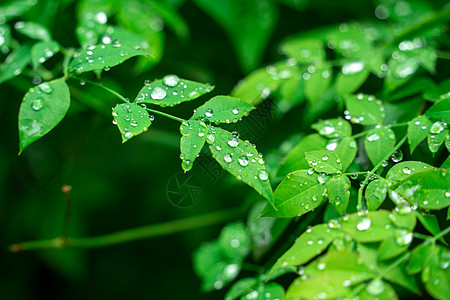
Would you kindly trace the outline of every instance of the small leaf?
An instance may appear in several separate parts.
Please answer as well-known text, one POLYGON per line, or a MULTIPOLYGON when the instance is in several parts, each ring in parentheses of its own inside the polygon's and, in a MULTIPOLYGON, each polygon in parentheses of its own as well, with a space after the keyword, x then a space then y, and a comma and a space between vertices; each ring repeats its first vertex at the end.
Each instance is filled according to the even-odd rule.
POLYGON ((334 152, 340 157, 342 166, 342 170, 345 171, 354 160, 358 149, 357 144, 354 138, 350 137, 346 137, 337 141, 331 139, 326 148, 326 149, 334 152))
POLYGON ((172 75, 166 75, 163 79, 154 81, 153 82, 147 81, 145 86, 140 91, 135 101, 137 103, 146 103, 158 105, 162 107, 173 106, 186 101, 190 101, 198 98, 203 95, 212 91, 213 87, 210 85, 179 78, 177 75, 170 74, 172 75))
POLYGON ((142 49, 151 53, 151 49, 149 43, 144 36, 138 33, 132 32, 122 28, 112 26, 108 26, 106 30, 106 34, 103 34, 102 41, 107 41, 112 44, 116 46, 121 45, 125 45, 129 47, 138 48, 142 49))
POLYGON ((437 152, 442 144, 443 144, 449 132, 449 129, 447 128, 447 124, 441 121, 437 121, 431 125, 430 132, 427 137, 428 146, 430 150, 433 154, 437 152))
POLYGON ((344 64, 341 70, 336 79, 335 86, 336 93, 341 96, 353 93, 358 90, 359 87, 365 82, 369 75, 369 70, 366 69, 364 63, 361 61, 355 61, 344 64))
POLYGON ((182 160, 182 167, 185 172, 189 171, 192 167, 195 160, 202 149, 207 137, 207 127, 205 123, 200 121, 188 120, 189 121, 184 121, 180 127, 180 132, 182 135, 180 142, 180 150, 181 152, 180 157, 182 160))
POLYGON ((349 95, 344 97, 347 111, 345 112, 347 120, 348 119, 353 123, 364 125, 373 125, 382 124, 385 116, 384 108, 381 101, 372 96, 359 93, 361 94, 354 95, 349 95))
POLYGON ((422 271, 424 263, 429 254, 433 247, 432 245, 423 243, 415 248, 412 252, 409 260, 408 269, 408 273, 411 274, 416 274, 422 271))
POLYGON ((415 150, 418 145, 427 137, 433 123, 425 116, 421 115, 411 120, 411 121, 408 127, 408 141, 410 145, 411 153, 415 150))
POLYGON ((429 232, 434 236, 440 233, 440 230, 438 221, 436 216, 434 215, 423 215, 422 213, 415 211, 416 215, 420 222, 428 232, 429 232))
POLYGON ((378 268, 380 273, 383 274, 383 278, 389 281, 397 284, 409 290, 414 293, 419 294, 420 292, 419 288, 416 281, 415 277, 408 274, 407 269, 407 262, 401 263, 393 268, 393 261, 387 260, 389 261, 378 262, 378 268))
POLYGON ((277 210, 268 204, 260 216, 283 217, 292 218, 306 213, 318 207, 323 199, 326 188, 325 184, 329 177, 325 175, 320 175, 310 170, 300 170, 288 174, 284 180, 280 183, 274 193, 274 206, 277 210))
POLYGON ((404 240, 403 236, 411 236, 410 242, 412 239, 412 233, 405 230, 400 230, 399 232, 391 235, 387 237, 381 242, 378 253, 378 260, 387 260, 395 257, 403 253, 407 250, 410 243, 398 242, 404 240))
POLYGON ((390 128, 383 127, 369 131, 364 140, 364 143, 368 157, 374 166, 378 164, 380 161, 384 160, 386 156, 392 149, 395 145, 395 134, 390 128))
POLYGON ((43 26, 37 23, 31 22, 24 22, 20 21, 15 23, 14 28, 19 32, 28 37, 33 39, 45 41, 49 41, 51 40, 51 36, 48 30, 43 26))
POLYGON ((351 236, 355 241, 362 242, 371 242, 382 241, 388 236, 394 233, 394 228, 389 218, 389 212, 384 210, 379 210, 377 211, 371 211, 365 214, 360 214, 356 213, 343 217, 340 222, 340 226, 341 230, 345 232, 351 236))
POLYGON ((35 87, 30 88, 24 97, 19 112, 19 120, 20 152, 21 152, 32 143, 45 135, 58 125, 67 113, 70 105, 70 92, 65 80, 63 78, 43 83, 35 87))
POLYGON ((34 69, 36 69, 39 65, 43 63, 52 57, 57 53, 60 51, 59 45, 57 42, 53 41, 49 41, 47 42, 41 42, 34 44, 31 50, 31 59, 34 69))
POLYGON ((396 209, 391 213, 390 218, 393 224, 398 228, 407 229, 407 230, 412 232, 415 227, 416 223, 416 216, 413 209, 409 206, 402 206, 400 207, 396 207, 396 209))
POLYGON ((211 126, 209 130, 210 137, 206 138, 213 156, 220 165, 234 176, 255 189, 260 194, 272 204, 273 204, 273 194, 269 179, 268 173, 265 167, 263 159, 255 148, 250 142, 241 140, 235 135, 227 131, 220 128, 211 126))
POLYGON ((284 176, 290 172, 302 169, 306 169, 310 167, 305 159, 305 152, 309 151, 318 150, 324 149, 327 144, 327 140, 318 134, 312 134, 303 138, 287 155, 284 161, 278 170, 277 175, 280 176, 284 176))
POLYGON ((347 176, 343 175, 338 175, 331 178, 327 183, 327 192, 330 203, 336 208, 340 215, 344 215, 346 211, 348 205, 350 194, 349 190, 351 186, 350 181, 347 176))
POLYGON ((96 70, 103 70, 108 71, 110 68, 120 64, 132 57, 140 55, 148 55, 147 52, 123 45, 105 44, 100 45, 90 46, 88 48, 84 49, 77 55, 75 55, 69 67, 69 72, 81 73, 96 70))
POLYGON ((340 158, 334 153, 330 151, 326 150, 314 150, 316 151, 305 152, 305 157, 308 163, 312 169, 319 173, 333 174, 338 173, 342 171, 342 167, 340 158))
POLYGON ((395 165, 390 169, 386 175, 386 179, 390 180, 391 181, 400 181, 404 180, 411 175, 425 170, 429 169, 434 167, 430 165, 419 161, 404 161, 406 162, 401 162, 395 165))
POLYGON ((291 266, 298 266, 303 265, 318 255, 327 248, 334 239, 341 233, 339 230, 331 228, 326 224, 319 224, 308 229, 302 234, 300 236, 295 242, 276 262, 268 274, 268 279, 279 269, 291 266))
POLYGON ((261 284, 256 289, 256 287, 251 290, 250 291, 247 295, 241 297, 240 300, 246 300, 250 299, 261 300, 279 300, 283 298, 285 293, 284 287, 280 285, 280 284, 272 282, 272 283, 265 284, 261 284))
POLYGON ((448 123, 446 124, 450 124, 450 98, 446 98, 435 103, 427 110, 425 114, 429 117, 433 119, 442 121, 448 123))
POLYGON ((330 138, 347 137, 351 136, 352 131, 351 124, 347 121, 341 118, 337 118, 335 119, 329 119, 317 122, 311 126, 314 129, 321 135, 330 138))
POLYGON ((359 299, 364 300, 399 300, 394 288, 391 285, 384 281, 380 279, 374 279, 362 288, 356 287, 355 290, 360 290, 360 292, 355 296, 359 299))
POLYGON ((237 122, 241 118, 248 115, 254 108, 253 106, 237 98, 225 96, 216 96, 211 99, 201 106, 197 108, 194 114, 190 119, 203 119, 207 120, 212 123, 226 123, 237 122))
POLYGON ((140 106, 135 104, 125 103, 116 105, 113 109, 114 122, 119 129, 122 135, 122 142, 124 143, 130 139, 146 131, 151 124, 150 116, 146 110, 140 106))
POLYGON ((305 95, 312 106, 314 107, 324 94, 326 90, 329 86, 331 82, 332 76, 332 68, 326 64, 325 65, 313 66, 308 66, 308 71, 303 74, 304 83, 305 89, 305 95))
POLYGON ((302 63, 306 64, 311 63, 317 63, 321 62, 325 60, 325 53, 324 46, 322 41, 318 39, 308 39, 304 38, 298 39, 298 38, 286 42, 281 45, 280 51, 284 54, 295 59, 298 63, 302 63))
POLYGON ((21 73, 30 62, 31 60, 31 50, 29 46, 25 45, 15 50, 10 54, 8 56, 5 60, 0 69, 0 84, 17 76, 21 74, 21 73))
POLYGON ((435 298, 444 300, 447 299, 450 294, 450 285, 448 284, 450 281, 450 270, 449 266, 450 260, 450 251, 446 248, 438 246, 432 249, 429 253, 424 263, 424 270, 422 273, 422 280, 428 293, 435 298))
POLYGON ((378 209, 384 201, 385 200, 388 189, 388 181, 387 181, 383 178, 378 178, 378 179, 371 181, 367 186, 365 192, 365 198, 367 202, 368 210, 369 210, 373 211, 378 209))
POLYGON ((234 300, 241 296, 245 294, 257 283, 257 279, 255 278, 242 278, 233 284, 230 288, 225 296, 225 300, 234 300))
POLYGON ((414 205, 416 205, 424 209, 441 209, 450 205, 450 176, 447 176, 448 171, 437 169, 431 169, 416 173, 408 177, 400 183, 398 187, 395 191, 404 198, 414 205))
POLYGON ((251 247, 250 237, 246 227, 242 222, 238 221, 238 222, 231 223, 224 227, 221 232, 218 238, 218 242, 222 250, 223 255, 228 258, 232 260, 242 260, 250 253, 251 247))

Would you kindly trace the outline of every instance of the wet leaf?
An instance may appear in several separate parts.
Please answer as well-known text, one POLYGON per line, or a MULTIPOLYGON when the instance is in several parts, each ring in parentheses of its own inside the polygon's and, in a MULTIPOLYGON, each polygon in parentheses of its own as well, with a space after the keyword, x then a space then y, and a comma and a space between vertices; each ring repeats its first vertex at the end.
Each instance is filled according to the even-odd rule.
POLYGON ((406 235, 407 237, 413 233, 405 231, 406 232, 399 231, 398 233, 393 234, 385 238, 381 243, 378 252, 378 260, 387 260, 396 257, 401 254, 405 252, 408 248, 410 243, 400 243, 397 241, 402 240, 401 237, 406 235))
POLYGON ((371 181, 367 186, 365 192, 365 198, 367 202, 367 209, 373 211, 379 208, 384 201, 385 200, 388 189, 388 181, 387 181, 383 178, 378 178, 378 179, 371 181))
POLYGON ((326 224, 319 224, 308 229, 296 239, 295 243, 279 258, 273 266, 268 274, 268 278, 271 278, 272 276, 277 270, 291 266, 300 266, 305 264, 325 250, 330 244, 341 232, 337 229, 331 228, 326 224))
POLYGON ((408 128, 408 141, 410 145, 411 153, 415 150, 418 145, 427 137, 433 123, 425 116, 421 115, 411 120, 409 125, 408 128))
POLYGON ((350 137, 346 137, 337 141, 332 140, 327 144, 326 149, 334 152, 340 157, 342 166, 342 170, 345 171, 350 165, 354 160, 358 149, 357 144, 354 138, 350 137))
POLYGON ((65 80, 61 78, 56 80, 42 83, 36 87, 30 88, 24 97, 19 112, 19 119, 20 153, 32 143, 45 135, 60 123, 68 111, 70 103, 70 92, 65 80))
POLYGON ((435 103, 427 110, 425 114, 429 117, 433 119, 442 121, 448 123, 446 124, 450 124, 450 98, 446 98, 435 103))
POLYGON ((220 165, 234 176, 253 188, 273 205, 273 195, 268 173, 265 167, 263 159, 255 148, 250 142, 241 140, 235 135, 227 131, 220 128, 211 126, 209 130, 210 137, 207 140, 213 156, 220 165))
POLYGON ((146 131, 151 124, 150 116, 146 110, 142 107, 138 105, 129 103, 125 103, 116 105, 113 109, 112 115, 114 116, 114 122, 119 129, 122 135, 122 142, 124 143, 130 139, 146 131))
POLYGON ((340 173, 342 171, 342 167, 340 158, 334 153, 330 151, 326 150, 314 150, 316 151, 305 152, 305 157, 310 167, 316 171, 316 172, 330 174, 340 173))
POLYGON ((427 140, 429 149, 433 154, 437 152, 446 139, 447 135, 448 137, 449 130, 446 123, 439 121, 437 121, 431 125, 429 135, 428 133, 427 140))
POLYGON ((411 175, 425 170, 429 169, 434 167, 430 165, 419 161, 404 161, 406 162, 401 162, 395 165, 390 169, 386 175, 386 179, 390 180, 391 181, 400 181, 404 180, 411 175))
POLYGON ((357 213, 346 216, 341 219, 340 224, 340 229, 350 235, 355 241, 362 242, 371 242, 382 241, 388 236, 394 233, 395 229, 389 217, 390 212, 383 210, 379 210, 377 211, 371 211, 365 214, 357 213))
POLYGON ((351 122, 363 125, 373 125, 382 124, 385 116, 384 108, 381 101, 372 96, 360 93, 356 95, 349 95, 344 97, 347 111, 346 112, 346 118, 350 119, 351 122))
POLYGON ((31 51, 30 47, 25 45, 20 47, 16 50, 15 50, 10 54, 8 56, 5 60, 0 69, 0 84, 17 76, 21 74, 21 73, 30 62, 31 60, 31 51))
POLYGON ((408 266, 408 273, 411 274, 416 274, 422 271, 424 263, 429 254, 432 250, 433 246, 429 244, 422 244, 418 246, 412 251, 408 266))
POLYGON ((31 61, 34 68, 35 69, 41 64, 43 63, 52 57, 61 50, 58 43, 54 41, 49 41, 47 42, 41 42, 34 44, 31 50, 31 61))
POLYGON ((358 299, 363 300, 397 300, 398 297, 394 289, 391 285, 384 281, 379 279, 375 279, 366 284, 365 288, 359 289, 356 286, 355 290, 361 290, 357 295, 358 299))
POLYGON ((49 41, 52 39, 50 34, 48 30, 43 26, 37 23, 31 22, 26 22, 18 21, 20 22, 16 22, 14 26, 15 30, 32 39, 40 40, 45 41, 49 41))
POLYGON ((450 253, 448 249, 443 247, 436 247, 431 250, 428 255, 424 263, 424 270, 422 273, 422 280, 428 293, 437 299, 448 299, 448 295, 450 295, 450 285, 448 284, 450 281, 450 270, 449 266, 450 260, 450 253))
POLYGON ((351 186, 350 181, 346 175, 338 175, 331 178, 327 183, 327 192, 330 203, 336 208, 340 215, 344 215, 346 211, 348 205, 350 194, 349 190, 351 186))
POLYGON ((306 64, 311 63, 317 63, 321 62, 325 60, 325 52, 323 42, 318 39, 297 38, 286 42, 281 45, 280 50, 283 54, 295 59, 298 63, 302 63, 306 64))
POLYGON ((81 50, 79 54, 75 55, 69 67, 69 72, 81 73, 96 70, 103 70, 108 71, 110 68, 120 64, 132 57, 140 55, 148 55, 147 52, 123 45, 108 44, 106 45, 101 45, 89 46, 88 48, 81 50))
POLYGON ((386 159, 386 155, 394 148, 395 144, 395 136, 394 132, 390 129, 385 127, 380 128, 371 130, 372 131, 368 132, 364 140, 364 143, 368 157, 374 166, 378 164, 381 161, 386 159))
POLYGON ((309 66, 307 72, 303 73, 304 84, 305 88, 305 95, 312 106, 315 107, 317 103, 322 97, 329 86, 331 82, 332 76, 332 68, 326 64, 322 65, 316 66, 309 66))
POLYGON ((431 214, 432 215, 425 215, 419 212, 415 211, 417 217, 420 222, 428 232, 429 232, 434 236, 440 233, 440 230, 438 221, 436 216, 431 214))
POLYGON ((344 95, 353 93, 358 90, 361 85, 365 82, 369 75, 369 71, 365 67, 363 62, 359 61, 356 61, 344 64, 341 70, 336 79, 335 85, 335 89, 337 94, 342 96, 344 95))
POLYGON ((247 293, 252 287, 253 286, 257 284, 257 279, 255 278, 242 278, 233 284, 230 288, 225 296, 225 300, 234 300, 238 298, 243 295, 247 294, 247 293))
POLYGON ((261 283, 259 286, 252 289, 250 291, 247 295, 241 297, 240 300, 246 300, 250 299, 261 300, 278 300, 283 299, 285 292, 284 288, 280 284, 271 282, 273 283, 263 284, 261 283))
POLYGON ((154 104, 162 107, 171 106, 196 99, 203 95, 212 91, 213 87, 210 85, 179 78, 178 75, 166 75, 163 79, 154 81, 152 82, 148 81, 145 86, 141 89, 136 98, 135 103, 141 103, 154 104))
POLYGON ((182 160, 182 167, 185 172, 189 171, 192 167, 195 160, 199 154, 202 149, 207 137, 207 127, 205 123, 200 121, 189 120, 182 123, 180 127, 180 132, 182 135, 180 142, 180 150, 181 152, 180 157, 182 160))
POLYGON ((226 123, 237 122, 241 118, 248 115, 254 108, 253 106, 237 98, 226 96, 216 96, 211 99, 201 106, 197 108, 194 114, 190 119, 204 119, 212 123, 226 123))
POLYGON ((222 229, 220 234, 218 238, 218 242, 222 250, 223 255, 232 260, 236 259, 238 260, 242 260, 250 253, 251 247, 250 237, 246 227, 243 222, 238 221, 227 225, 222 229))
POLYGON ((310 126, 314 129, 321 135, 330 138, 347 137, 351 136, 352 131, 351 124, 347 121, 341 118, 336 118, 334 119, 329 119, 318 122, 310 126))
POLYGON ((260 216, 279 217, 283 217, 290 218, 302 215, 316 208, 322 202, 326 188, 325 184, 328 179, 328 175, 321 175, 316 173, 311 170, 300 170, 288 174, 284 180, 280 183, 274 193, 274 206, 276 210, 268 204, 260 216))

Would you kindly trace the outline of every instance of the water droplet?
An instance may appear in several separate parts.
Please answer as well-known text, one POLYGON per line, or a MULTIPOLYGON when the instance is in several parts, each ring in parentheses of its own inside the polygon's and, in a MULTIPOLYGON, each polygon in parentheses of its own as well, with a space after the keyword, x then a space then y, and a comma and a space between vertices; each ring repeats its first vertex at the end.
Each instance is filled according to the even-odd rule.
POLYGON ((149 85, 151 84, 151 80, 145 80, 144 84, 148 86, 149 85))
POLYGON ((249 161, 247 157, 245 156, 240 156, 238 159, 239 164, 242 166, 247 166, 249 163, 249 161))
POLYGON ((206 140, 208 144, 213 144, 215 140, 215 136, 212 134, 208 134, 207 133, 206 140))
POLYGON ((384 160, 382 163, 382 167, 384 167, 388 166, 389 163, 388 160, 384 160))
POLYGON ((167 75, 163 78, 163 82, 166 86, 173 87, 179 84, 180 79, 177 75, 173 75, 173 74, 171 75, 167 75))
POLYGON ((369 229, 369 228, 371 225, 371 221, 369 217, 365 216, 361 216, 358 221, 357 226, 356 226, 358 230, 363 231, 369 229))
POLYGON ((106 65, 105 65, 103 69, 105 71, 109 71, 110 70, 110 66, 106 65))
POLYGON ((334 151, 337 147, 338 143, 337 145, 337 142, 332 142, 326 146, 326 149, 330 151, 334 151))
POLYGON ((119 40, 115 40, 112 42, 112 46, 116 48, 122 47, 120 46, 122 45, 121 42, 119 40))
POLYGON ((166 90, 160 87, 155 87, 152 91, 150 95, 151 98, 155 100, 161 100, 165 98, 167 94, 166 90))
POLYGON ((124 135, 125 139, 127 140, 133 137, 133 134, 132 133, 128 131, 129 132, 125 132, 124 135))
POLYGON ((236 115, 240 112, 239 111, 237 108, 233 108, 235 109, 232 109, 232 113, 235 115, 236 115))
POLYGON ((182 167, 185 172, 187 172, 191 170, 193 166, 193 162, 190 160, 182 160, 182 167))
POLYGON ((342 68, 342 73, 345 75, 353 75, 360 72, 364 69, 364 63, 360 61, 355 61, 357 62, 352 62, 344 64, 342 68))
POLYGON ((269 175, 267 171, 265 170, 260 170, 258 176, 260 180, 267 180, 269 177, 269 175))
POLYGON ((409 245, 412 241, 413 240, 413 236, 412 232, 408 232, 407 230, 398 230, 396 233, 396 243, 400 246, 405 246, 409 245))
POLYGON ((358 174, 354 173, 350 175, 351 180, 352 179, 355 180, 358 178, 358 174))
POLYGON ((411 169, 408 167, 404 167, 402 170, 403 173, 407 175, 411 174, 411 169))
POLYGON ((329 180, 329 176, 325 173, 320 173, 318 176, 318 181, 320 184, 324 184, 325 183, 329 180))
POLYGON ((44 102, 41 98, 37 98, 32 101, 31 106, 33 110, 37 111, 41 110, 44 106, 44 102))
POLYGON ((321 135, 329 135, 335 132, 335 128, 332 126, 322 126, 324 127, 320 128, 319 133, 321 135))
POLYGON ((231 163, 232 161, 232 156, 230 154, 226 154, 224 157, 224 161, 228 163, 231 163))
POLYGON ((321 263, 317 264, 317 269, 320 270, 324 270, 326 266, 326 264, 324 263, 321 263))
POLYGON ((438 121, 434 123, 433 123, 430 129, 430 133, 434 134, 438 134, 444 130, 445 128, 445 123, 441 122, 442 121, 438 121))
POLYGON ((227 143, 230 147, 234 148, 238 146, 239 145, 239 141, 237 137, 233 137, 229 139, 227 143))
POLYGON ((373 133, 369 135, 368 135, 366 139, 368 140, 366 141, 373 142, 379 140, 380 136, 379 137, 378 133, 373 133))
POLYGON ((45 82, 41 84, 40 83, 39 87, 41 91, 47 94, 49 94, 53 91, 52 87, 47 83, 45 82))
POLYGON ((322 157, 322 160, 325 161, 329 159, 330 158, 326 155, 322 157))
POLYGON ((213 116, 213 110, 211 108, 207 108, 209 109, 206 109, 205 114, 205 116, 209 118, 213 116))
POLYGON ((401 162, 403 158, 403 154, 401 150, 397 150, 397 152, 396 150, 392 156, 391 155, 391 160, 396 163, 401 162))
POLYGON ((381 294, 384 290, 384 282, 380 279, 374 279, 367 285, 366 289, 368 293, 375 296, 381 294))

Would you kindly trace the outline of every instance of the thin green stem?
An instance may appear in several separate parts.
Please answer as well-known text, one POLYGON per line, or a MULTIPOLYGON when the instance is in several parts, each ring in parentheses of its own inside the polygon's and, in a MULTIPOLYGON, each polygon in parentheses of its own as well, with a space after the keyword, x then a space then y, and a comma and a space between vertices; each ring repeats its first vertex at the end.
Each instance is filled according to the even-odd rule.
POLYGON ((362 198, 363 191, 369 180, 372 174, 373 175, 382 165, 383 161, 387 160, 393 154, 405 143, 407 139, 407 135, 405 135, 395 146, 381 161, 377 163, 377 164, 372 170, 368 172, 366 177, 365 179, 358 190, 358 200, 357 204, 358 210, 364 210, 363 203, 362 204, 363 196, 362 198))
POLYGON ((437 50, 436 52, 437 58, 444 59, 449 59, 450 61, 450 52, 448 51, 443 51, 437 50))
POLYGON ((169 114, 159 111, 152 109, 146 108, 146 110, 152 113, 157 114, 163 116, 164 116, 173 120, 175 120, 179 122, 184 122, 185 120, 169 114))
MULTIPOLYGON (((384 128, 391 128, 407 126, 409 125, 408 122, 404 122, 400 123, 394 124, 384 126, 384 128)), ((368 129, 370 130, 366 130, 354 135, 351 137, 355 139, 366 135, 374 129, 368 129)))
POLYGON ((447 227, 446 229, 442 231, 438 234, 430 238, 433 242, 448 234, 449 232, 450 234, 450 227, 447 227))
POLYGON ((107 91, 115 96, 125 103, 129 103, 129 100, 124 97, 120 94, 109 88, 103 85, 87 79, 81 78, 75 76, 71 76, 67 78, 74 79, 75 79, 81 82, 81 83, 86 82, 93 85, 103 89, 107 91))
POLYGON ((416 238, 424 240, 428 239, 429 237, 430 236, 426 235, 414 232, 413 235, 414 238, 416 238))
POLYGON ((52 239, 21 242, 8 246, 9 251, 14 252, 29 250, 57 249, 70 248, 97 248, 120 244, 167 235, 227 222, 242 217, 248 210, 247 206, 226 209, 197 216, 178 220, 155 224, 139 227, 98 236, 74 238, 70 237, 57 237, 52 239))

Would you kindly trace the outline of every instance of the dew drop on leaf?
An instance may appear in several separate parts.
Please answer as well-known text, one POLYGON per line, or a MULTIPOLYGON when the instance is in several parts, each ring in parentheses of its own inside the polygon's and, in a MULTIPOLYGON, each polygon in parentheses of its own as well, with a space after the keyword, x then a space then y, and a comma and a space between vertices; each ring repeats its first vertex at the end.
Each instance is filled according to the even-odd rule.
POLYGON ((182 167, 185 172, 187 172, 191 170, 193 166, 193 162, 190 160, 182 160, 182 167))
POLYGON ((368 293, 375 296, 381 294, 384 290, 384 284, 382 280, 380 279, 374 279, 367 285, 366 289, 368 293))
POLYGON ((40 98, 36 98, 38 99, 33 100, 31 104, 32 109, 36 111, 38 111, 42 109, 44 105, 44 101, 40 98))
POLYGON ((232 158, 230 154, 226 154, 224 157, 224 161, 228 163, 232 162, 232 158))
POLYGON ((40 90, 45 93, 48 94, 50 94, 53 90, 49 84, 47 83, 43 83, 39 85, 40 90))
POLYGON ((369 229, 371 225, 371 221, 369 217, 365 216, 361 216, 358 221, 357 225, 356 226, 358 230, 363 231, 369 229))
POLYGON ((176 75, 166 75, 163 79, 163 83, 167 86, 169 87, 173 87, 179 84, 180 78, 176 75))
POLYGON ((403 154, 401 150, 397 150, 397 152, 396 150, 392 156, 391 155, 391 160, 396 163, 401 162, 403 158, 403 154))
POLYGON ((260 170, 258 175, 260 180, 267 180, 269 176, 268 172, 265 170, 260 170))
POLYGON ((167 93, 166 90, 160 87, 154 87, 150 95, 150 97, 154 100, 162 100, 166 97, 167 93))
POLYGON ((230 147, 234 148, 238 146, 239 145, 239 141, 238 138, 234 137, 233 137, 229 139, 227 143, 230 147))
POLYGON ((238 159, 239 164, 242 166, 247 166, 249 163, 249 161, 247 157, 245 156, 240 156, 238 159))
POLYGON ((205 112, 205 116, 209 118, 213 116, 213 110, 210 108, 208 108, 205 112))

